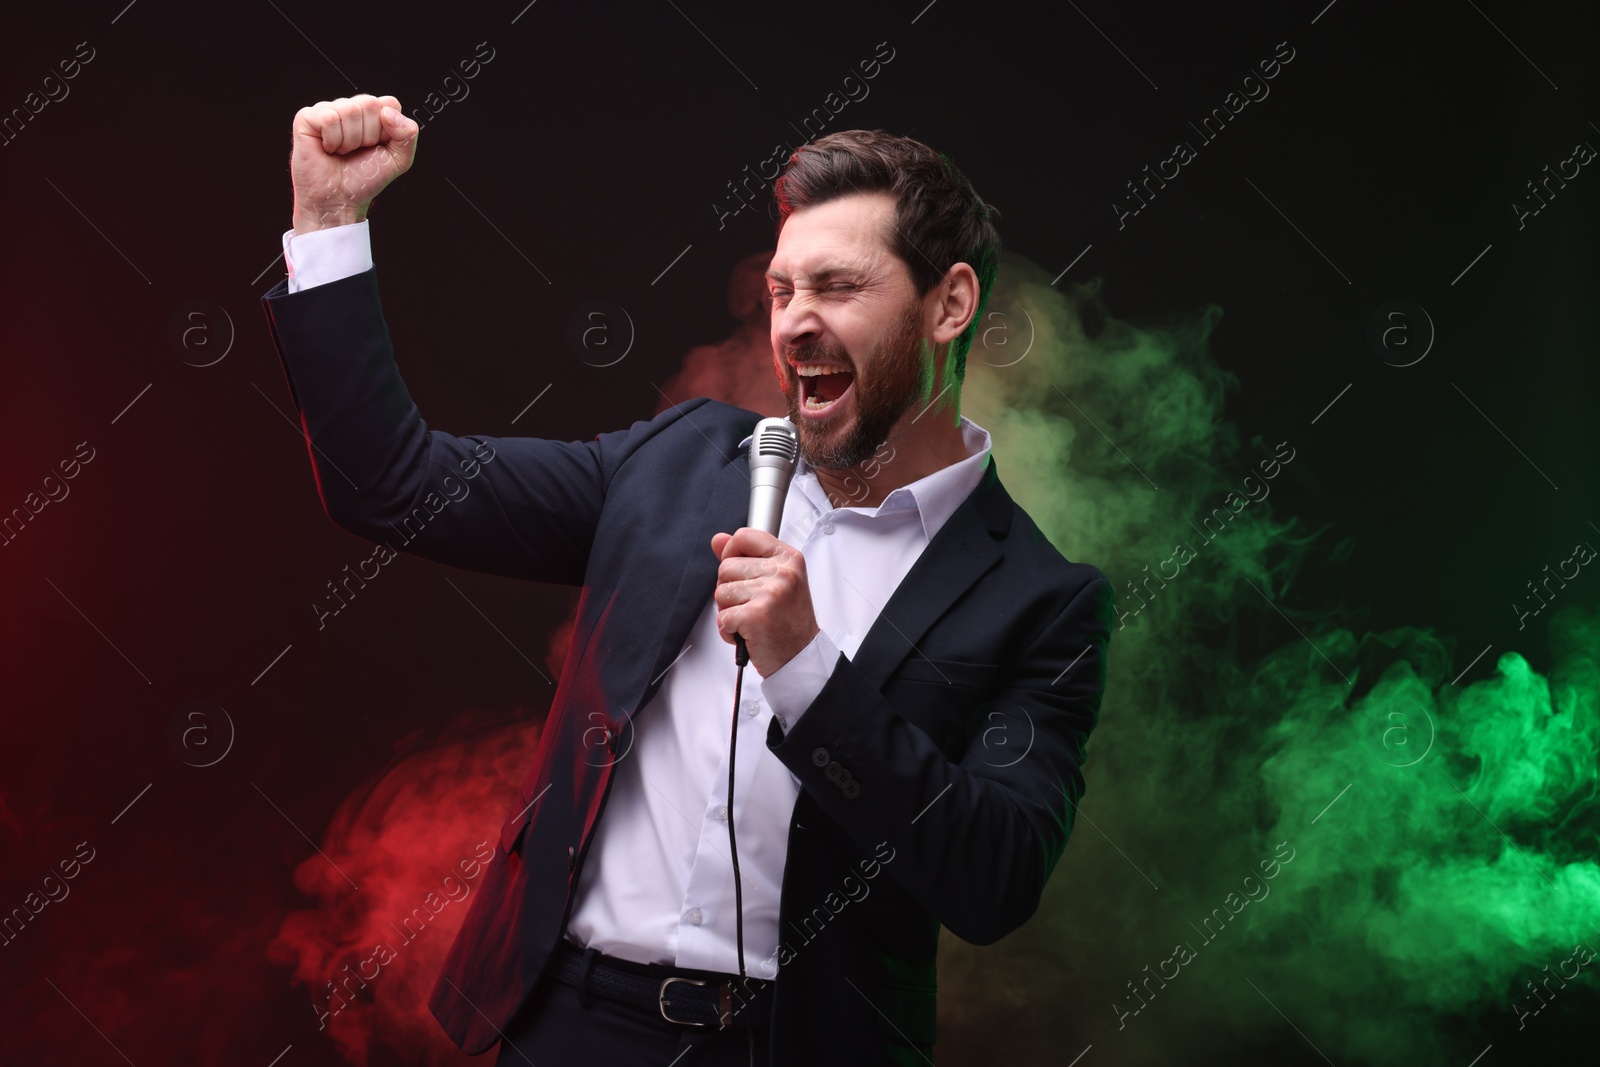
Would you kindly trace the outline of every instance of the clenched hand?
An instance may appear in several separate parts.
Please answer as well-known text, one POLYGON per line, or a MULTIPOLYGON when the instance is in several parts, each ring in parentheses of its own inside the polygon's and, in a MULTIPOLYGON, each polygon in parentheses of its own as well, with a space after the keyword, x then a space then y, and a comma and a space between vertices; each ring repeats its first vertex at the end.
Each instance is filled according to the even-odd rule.
POLYGON ((361 94, 301 108, 294 117, 291 168, 294 190, 294 229, 296 234, 365 220, 370 203, 384 188, 412 165, 420 126, 402 115, 396 97, 361 94))
POLYGON ((818 633, 802 552, 756 528, 742 527, 733 534, 717 533, 710 544, 720 560, 714 597, 719 634, 732 645, 736 635, 743 637, 752 663, 761 677, 768 677, 806 647, 818 633))

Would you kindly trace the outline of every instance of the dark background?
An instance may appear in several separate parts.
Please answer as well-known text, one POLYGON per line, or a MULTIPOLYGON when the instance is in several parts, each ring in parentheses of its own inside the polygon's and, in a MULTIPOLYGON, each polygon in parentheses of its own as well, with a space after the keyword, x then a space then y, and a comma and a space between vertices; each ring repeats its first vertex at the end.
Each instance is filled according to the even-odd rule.
MULTIPOLYGON (((1510 203, 1579 141, 1597 144, 1593 8, 1492 2, 1397 7, 1363 2, 1178 7, 932 4, 539 3, 418 8, 289 2, 222 6, 115 2, 36 9, 0 36, 0 108, 9 113, 86 40, 95 56, 0 152, 5 229, 2 510, 18 506, 84 440, 96 450, 70 487, 0 551, 5 743, 0 761, 0 908, 10 909, 81 839, 97 842, 97 861, 0 959, 1 1044, 52 1063, 175 1062, 300 1063, 333 1062, 286 970, 262 956, 282 914, 306 904, 290 876, 328 817, 411 737, 470 707, 539 715, 554 691, 536 670, 572 593, 403 559, 321 634, 306 605, 369 550, 326 521, 258 299, 283 273, 279 236, 290 223, 289 124, 299 106, 357 92, 397 95, 409 113, 486 40, 496 56, 423 131, 416 164, 371 210, 374 256, 406 383, 432 426, 456 432, 583 439, 651 415, 688 349, 731 332, 723 293, 733 264, 773 242, 766 204, 717 225, 728 182, 797 138, 792 126, 886 40, 895 57, 834 123, 908 133, 950 155, 1001 214, 1005 245, 1051 271, 1104 279, 1107 304, 1122 319, 1223 307, 1211 352, 1241 383, 1227 410, 1246 436, 1316 438, 1310 474, 1279 485, 1281 509, 1358 539, 1348 562, 1306 571, 1298 597, 1343 605, 1365 626, 1438 626, 1472 651, 1515 647, 1542 671, 1549 652, 1519 632, 1509 602, 1596 529, 1596 164, 1590 164, 1520 231, 1510 203), (1283 40, 1296 58, 1144 211, 1119 231, 1112 201, 1283 40), (199 770, 176 759, 167 731, 175 710, 198 698, 225 706, 239 734, 227 761, 199 770), (1397 298, 1425 307, 1438 336, 1423 362, 1400 369, 1379 360, 1364 336, 1375 308, 1397 298), (584 363, 566 341, 573 309, 598 298, 625 307, 638 333, 628 358, 609 368, 584 363), (222 309, 203 319, 227 357, 205 368, 168 335, 193 300, 222 309), (146 975, 188 973, 189 999, 149 996, 146 975), (126 976, 112 996, 86 977, 106 965, 126 976), (226 1034, 227 1059, 194 1034, 226 1034)), ((1308 1051, 1285 1029, 1284 1063, 1308 1051)))

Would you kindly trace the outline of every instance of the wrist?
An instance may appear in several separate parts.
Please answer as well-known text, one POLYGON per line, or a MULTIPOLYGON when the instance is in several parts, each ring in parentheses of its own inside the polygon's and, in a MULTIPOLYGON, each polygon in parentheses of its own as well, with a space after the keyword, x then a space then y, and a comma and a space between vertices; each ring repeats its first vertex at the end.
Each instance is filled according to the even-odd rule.
POLYGON ((292 223, 295 235, 302 234, 341 225, 347 225, 363 221, 366 217, 365 207, 353 205, 332 205, 314 206, 297 204, 294 209, 292 223))

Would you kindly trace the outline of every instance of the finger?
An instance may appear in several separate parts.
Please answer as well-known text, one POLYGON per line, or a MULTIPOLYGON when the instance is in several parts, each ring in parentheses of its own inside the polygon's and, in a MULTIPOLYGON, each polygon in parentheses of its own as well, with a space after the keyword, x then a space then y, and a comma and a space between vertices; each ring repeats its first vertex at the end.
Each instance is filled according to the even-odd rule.
POLYGON ((310 118, 313 127, 320 136, 323 149, 327 154, 336 154, 342 142, 342 125, 339 113, 331 101, 317 104, 310 118))
POLYGON ((728 583, 748 580, 760 577, 764 574, 765 569, 759 560, 730 554, 719 563, 717 577, 718 583, 728 583))
POLYGON ((384 126, 386 136, 380 136, 380 141, 385 140, 392 142, 406 142, 413 138, 419 129, 415 122, 405 117, 397 106, 386 106, 380 109, 380 118, 384 126))
POLYGON ((340 98, 330 102, 327 106, 328 114, 324 120, 324 140, 330 154, 344 154, 347 150, 348 132, 352 125, 354 118, 348 98, 340 98))
POLYGON ((341 141, 340 154, 348 154, 363 147, 364 121, 363 113, 366 106, 357 100, 347 98, 340 102, 341 141))
POLYGON ((734 533, 729 545, 724 548, 723 556, 769 557, 777 555, 785 545, 770 533, 754 528, 742 527, 734 533))
POLYGON ((380 113, 383 106, 376 98, 368 96, 360 109, 361 121, 361 146, 371 146, 379 143, 382 124, 380 113))
POLYGON ((292 125, 292 133, 294 141, 297 145, 302 138, 310 137, 321 141, 321 126, 320 109, 326 105, 326 101, 315 104, 303 107, 296 112, 292 125))
POLYGON ((401 171, 409 169, 414 159, 420 126, 417 122, 403 115, 397 102, 393 107, 385 107, 379 111, 385 122, 385 134, 381 139, 389 143, 391 157, 401 171))
POLYGON ((374 107, 380 119, 380 126, 386 125, 390 111, 397 117, 401 114, 401 105, 397 98, 391 95, 375 98, 374 107))
POLYGON ((719 559, 723 558, 723 551, 728 542, 732 540, 732 535, 725 533, 718 533, 713 536, 711 543, 712 551, 719 559))
POLYGON ((751 601, 756 594, 757 590, 754 583, 742 580, 724 581, 717 586, 714 592, 714 599, 720 607, 732 607, 751 601))

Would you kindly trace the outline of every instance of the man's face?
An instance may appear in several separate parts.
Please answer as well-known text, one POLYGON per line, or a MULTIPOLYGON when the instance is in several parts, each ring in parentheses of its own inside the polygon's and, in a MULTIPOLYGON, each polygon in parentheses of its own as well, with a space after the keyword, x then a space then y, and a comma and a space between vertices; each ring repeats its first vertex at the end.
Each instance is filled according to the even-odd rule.
POLYGON ((797 431, 801 455, 812 467, 838 470, 862 464, 883 444, 898 421, 929 387, 923 354, 923 307, 904 264, 890 251, 885 240, 894 214, 894 200, 890 194, 875 192, 844 197, 795 212, 785 221, 768 273, 772 304, 771 326, 775 369, 797 431))

